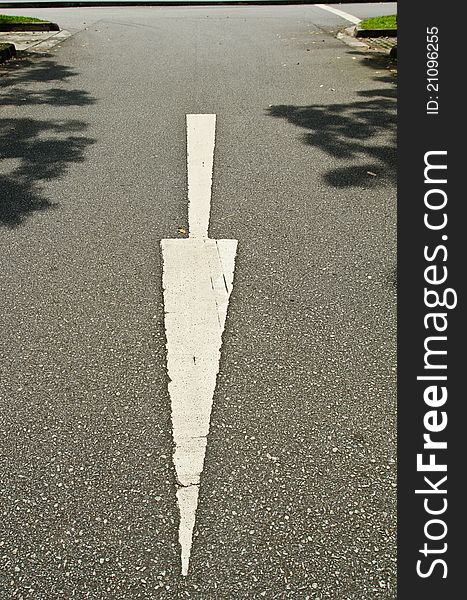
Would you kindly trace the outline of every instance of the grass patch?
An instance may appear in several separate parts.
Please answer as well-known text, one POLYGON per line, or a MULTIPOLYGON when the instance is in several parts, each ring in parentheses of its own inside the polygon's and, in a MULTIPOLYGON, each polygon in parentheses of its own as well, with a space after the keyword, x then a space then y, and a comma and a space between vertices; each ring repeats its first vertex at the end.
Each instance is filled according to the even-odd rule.
POLYGON ((0 23, 16 23, 35 22, 39 22, 43 23, 47 21, 45 21, 37 18, 30 17, 16 16, 4 15, 0 14, 0 23))
POLYGON ((384 16, 365 19, 359 23, 358 27, 362 29, 397 29, 397 15, 387 15, 389 16, 384 16))

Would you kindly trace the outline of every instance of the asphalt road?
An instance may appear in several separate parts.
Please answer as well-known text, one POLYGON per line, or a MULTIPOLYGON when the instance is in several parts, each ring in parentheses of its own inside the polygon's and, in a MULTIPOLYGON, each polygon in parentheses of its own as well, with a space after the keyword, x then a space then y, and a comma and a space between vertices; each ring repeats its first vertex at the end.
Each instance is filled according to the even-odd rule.
POLYGON ((44 57, 24 58, 0 68, 0 266, 0 514, 0 599, 131 599, 135 598, 388 600, 396 597, 395 586, 395 78, 386 59, 358 53, 333 36, 346 22, 314 6, 241 7, 48 9, 36 10, 75 34, 44 57), (164 330, 160 239, 183 237, 176 228, 187 227, 185 114, 217 113, 210 237, 238 239, 235 279, 223 340, 221 365, 215 394, 189 576, 181 578, 164 330))

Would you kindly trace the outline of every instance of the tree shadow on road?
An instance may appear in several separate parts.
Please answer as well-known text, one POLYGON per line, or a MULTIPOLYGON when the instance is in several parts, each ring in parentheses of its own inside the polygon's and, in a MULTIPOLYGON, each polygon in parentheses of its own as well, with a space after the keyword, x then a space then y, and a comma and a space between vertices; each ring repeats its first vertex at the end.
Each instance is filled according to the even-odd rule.
MULTIPOLYGON (((0 119, 0 225, 12 228, 22 225, 29 214, 56 206, 41 190, 43 182, 63 176, 69 164, 83 161, 85 149, 96 140, 83 136, 88 125, 84 120, 58 118, 53 120, 38 119, 27 116, 0 119)), ((15 116, 23 107, 41 105, 62 106, 81 106, 94 104, 95 100, 84 90, 70 89, 67 80, 78 74, 73 69, 59 64, 49 56, 34 57, 26 56, 0 69, 0 105, 13 107, 8 113, 15 116)))
POLYGON ((363 64, 384 74, 372 80, 390 85, 376 89, 372 85, 370 89, 355 92, 359 100, 347 103, 316 104, 305 106, 279 105, 270 107, 268 111, 271 116, 284 118, 295 125, 308 130, 302 137, 303 142, 320 149, 339 161, 340 165, 327 171, 324 176, 325 182, 338 188, 366 185, 380 185, 384 182, 393 185, 396 181, 396 97, 395 80, 390 69, 393 64, 386 56, 363 57, 363 64))

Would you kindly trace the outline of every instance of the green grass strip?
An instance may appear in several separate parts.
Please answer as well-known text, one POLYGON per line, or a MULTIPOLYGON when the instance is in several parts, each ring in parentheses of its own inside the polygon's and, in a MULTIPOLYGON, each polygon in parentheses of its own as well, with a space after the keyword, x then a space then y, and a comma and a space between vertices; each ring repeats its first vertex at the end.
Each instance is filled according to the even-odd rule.
POLYGON ((384 16, 365 19, 359 23, 359 27, 363 29, 397 29, 397 15, 387 15, 389 16, 384 16))
POLYGON ((12 23, 35 22, 47 22, 40 19, 31 17, 16 16, 4 15, 0 14, 0 23, 12 23))

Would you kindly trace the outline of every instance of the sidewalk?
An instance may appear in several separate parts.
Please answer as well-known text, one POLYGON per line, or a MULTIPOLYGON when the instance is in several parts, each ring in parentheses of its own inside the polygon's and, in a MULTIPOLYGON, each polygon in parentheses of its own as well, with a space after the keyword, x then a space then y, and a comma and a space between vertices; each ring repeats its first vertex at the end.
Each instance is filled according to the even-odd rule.
POLYGON ((346 44, 352 47, 359 48, 362 50, 370 50, 382 52, 389 54, 397 47, 397 36, 391 37, 369 37, 367 38, 355 37, 355 26, 353 26, 345 29, 337 34, 337 38, 344 42, 346 44))
POLYGON ((34 32, 30 31, 20 32, 0 32, 0 43, 13 44, 17 51, 39 52, 37 53, 46 52, 56 45, 72 35, 68 30, 61 30, 59 31, 48 31, 34 32))
POLYGON ((379 37, 377 38, 356 38, 362 41, 368 45, 370 49, 374 50, 378 50, 390 52, 394 48, 397 46, 397 37, 379 37))

